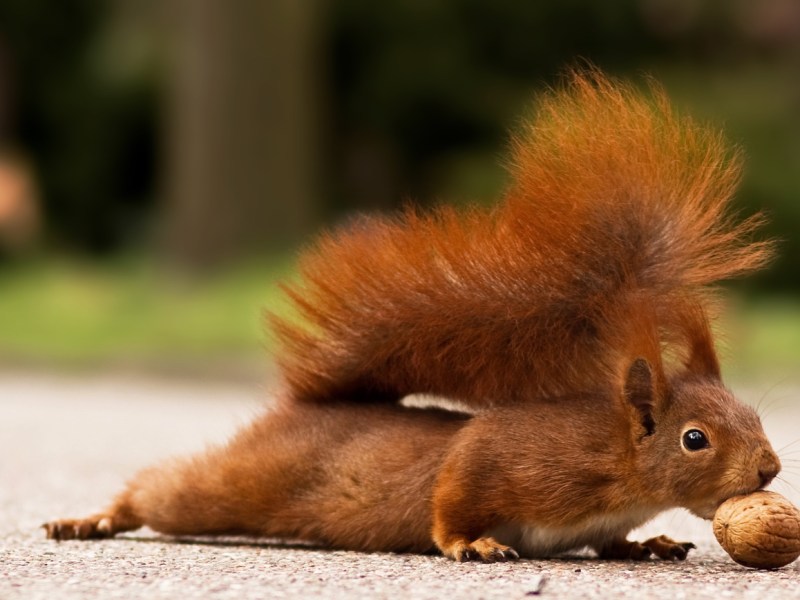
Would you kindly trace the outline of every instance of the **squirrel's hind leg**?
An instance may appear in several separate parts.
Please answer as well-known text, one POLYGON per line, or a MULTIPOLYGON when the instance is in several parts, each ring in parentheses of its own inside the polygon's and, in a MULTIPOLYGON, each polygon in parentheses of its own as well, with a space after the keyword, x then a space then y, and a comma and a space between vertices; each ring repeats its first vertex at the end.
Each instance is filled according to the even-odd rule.
POLYGON ((60 541, 75 539, 81 540, 109 538, 119 533, 138 529, 145 524, 132 508, 129 493, 125 492, 119 496, 108 510, 83 519, 61 519, 48 522, 42 525, 46 532, 47 538, 60 541))
POLYGON ((192 535, 238 533, 247 521, 237 514, 236 493, 228 490, 224 483, 227 463, 223 450, 181 459, 168 461, 141 471, 129 481, 124 491, 117 496, 108 509, 83 519, 58 519, 43 525, 47 538, 56 540, 109 538, 117 534, 147 526, 156 531, 172 535, 192 535))
POLYGON ((67 519, 55 520, 44 525, 48 538, 57 540, 106 538, 145 526, 157 532, 169 535, 247 535, 280 537, 298 534, 295 520, 286 526, 285 519, 276 519, 273 514, 282 510, 291 512, 295 507, 296 491, 308 489, 314 482, 312 469, 300 470, 294 466, 319 447, 317 436, 305 435, 309 430, 303 415, 295 416, 289 414, 278 417, 272 415, 255 421, 251 426, 240 431, 228 444, 210 448, 196 455, 166 461, 141 471, 133 477, 107 510, 84 519, 67 519), (304 446, 299 445, 302 440, 308 440, 304 446))

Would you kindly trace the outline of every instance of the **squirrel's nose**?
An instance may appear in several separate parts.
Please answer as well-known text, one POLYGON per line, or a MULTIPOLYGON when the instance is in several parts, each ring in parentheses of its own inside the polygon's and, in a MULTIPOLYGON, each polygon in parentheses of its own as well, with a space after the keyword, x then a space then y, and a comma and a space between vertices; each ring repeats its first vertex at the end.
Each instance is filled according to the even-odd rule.
POLYGON ((758 471, 760 482, 762 488, 767 486, 781 470, 781 463, 777 456, 771 451, 767 451, 763 454, 758 471))

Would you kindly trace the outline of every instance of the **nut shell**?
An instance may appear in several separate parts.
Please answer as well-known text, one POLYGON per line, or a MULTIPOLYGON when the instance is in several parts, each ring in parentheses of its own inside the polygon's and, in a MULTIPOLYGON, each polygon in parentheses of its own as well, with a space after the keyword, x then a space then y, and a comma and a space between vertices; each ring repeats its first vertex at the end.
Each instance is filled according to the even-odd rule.
POLYGON ((791 563, 800 556, 800 512, 785 498, 777 493, 765 491, 758 491, 748 495, 732 497, 723 503, 716 512, 713 522, 713 531, 718 541, 734 561, 747 567, 765 569, 776 569, 791 563))

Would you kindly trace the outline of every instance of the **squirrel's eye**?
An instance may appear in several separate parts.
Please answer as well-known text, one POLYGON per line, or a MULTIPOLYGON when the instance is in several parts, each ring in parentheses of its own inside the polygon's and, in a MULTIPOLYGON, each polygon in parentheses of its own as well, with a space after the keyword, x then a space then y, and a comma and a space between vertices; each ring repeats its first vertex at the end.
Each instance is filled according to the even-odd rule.
POLYGON ((687 450, 696 451, 708 447, 709 443, 704 433, 697 429, 690 429, 685 432, 682 439, 683 445, 687 450))

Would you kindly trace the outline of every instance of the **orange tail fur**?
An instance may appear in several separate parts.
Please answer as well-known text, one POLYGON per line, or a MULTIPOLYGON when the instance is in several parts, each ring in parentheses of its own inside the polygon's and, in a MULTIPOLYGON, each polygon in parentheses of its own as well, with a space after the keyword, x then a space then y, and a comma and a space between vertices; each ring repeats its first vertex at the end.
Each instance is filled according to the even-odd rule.
POLYGON ((709 327, 713 302, 710 285, 761 267, 770 256, 771 244, 750 239, 762 220, 759 215, 736 223, 728 207, 740 174, 740 155, 724 142, 720 134, 674 112, 662 90, 651 83, 649 95, 590 70, 572 73, 565 86, 540 96, 534 116, 513 139, 511 161, 512 183, 503 202, 492 210, 440 208, 424 215, 410 209, 394 218, 366 219, 342 232, 324 235, 301 259, 301 282, 285 288, 306 324, 270 318, 281 347, 278 359, 288 390, 296 400, 325 401, 342 398, 369 401, 394 401, 412 392, 449 396, 475 409, 616 384, 634 356, 645 356, 663 379, 662 355, 679 358, 667 367, 718 377, 719 368, 709 327))

